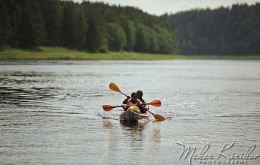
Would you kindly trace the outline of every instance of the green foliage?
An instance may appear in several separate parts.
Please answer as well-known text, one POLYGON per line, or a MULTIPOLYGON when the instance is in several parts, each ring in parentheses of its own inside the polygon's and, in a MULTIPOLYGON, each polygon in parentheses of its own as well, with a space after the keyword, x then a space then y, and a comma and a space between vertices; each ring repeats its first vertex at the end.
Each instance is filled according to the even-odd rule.
POLYGON ((107 23, 112 23, 117 21, 117 17, 114 11, 112 10, 106 10, 104 13, 104 21, 107 23))
POLYGON ((84 1, 80 4, 70 0, 9 0, 0 0, 1 12, 1 24, 5 23, 0 28, 0 45, 8 45, 13 47, 28 48, 35 48, 38 46, 61 46, 72 49, 86 50, 92 52, 107 52, 108 50, 119 51, 135 51, 145 53, 158 53, 173 54, 178 52, 176 41, 175 32, 171 23, 159 17, 150 15, 137 8, 131 7, 111 6, 102 2, 96 2, 84 1), (161 40, 166 38, 166 42, 161 40))
POLYGON ((165 28, 157 28, 156 31, 156 33, 160 35, 157 35, 158 40, 159 40, 158 45, 159 43, 159 47, 163 54, 164 53, 172 53, 177 52, 177 43, 175 39, 175 34, 173 34, 170 32, 165 28))
POLYGON ((137 40, 135 45, 134 47, 134 51, 139 52, 146 52, 149 48, 149 42, 148 35, 145 30, 145 26, 139 22, 135 22, 136 32, 136 40, 137 40))
POLYGON ((123 28, 126 35, 126 45, 125 50, 128 51, 132 51, 136 42, 136 30, 133 22, 129 20, 128 19, 128 18, 122 15, 121 14, 119 21, 120 26, 123 28))
POLYGON ((23 48, 34 48, 43 44, 45 39, 44 21, 42 16, 42 12, 40 6, 39 0, 32 1, 28 0, 24 0, 22 4, 21 5, 21 21, 19 21, 19 23, 18 28, 19 26, 18 34, 18 38, 19 46, 23 48))
POLYGON ((89 53, 85 51, 80 51, 74 50, 58 47, 39 47, 39 51, 33 51, 23 50, 19 49, 7 48, 0 52, 0 60, 164 60, 187 59, 221 59, 244 60, 260 60, 260 56, 212 56, 214 55, 208 56, 201 56, 203 55, 195 56, 173 55, 158 54, 154 54, 142 53, 143 54, 132 52, 120 52, 98 53, 89 53))
POLYGON ((43 19, 45 20, 44 22, 46 33, 46 38, 45 45, 50 46, 60 46, 61 44, 61 40, 60 40, 62 32, 62 23, 63 13, 63 9, 59 1, 49 0, 43 0, 45 1, 41 1, 41 5, 43 13, 43 19))
POLYGON ((124 49, 126 45, 126 37, 125 33, 123 29, 119 24, 115 23, 109 23, 107 24, 108 34, 108 41, 109 45, 108 43, 109 50, 114 51, 120 51, 124 49))
POLYGON ((92 51, 97 51, 99 47, 103 45, 104 33, 102 33, 104 30, 103 23, 105 23, 101 21, 102 19, 100 15, 101 14, 94 15, 90 14, 89 16, 88 14, 88 21, 89 27, 87 33, 87 40, 86 44, 87 50, 92 51))
POLYGON ((8 43, 11 35, 11 32, 10 27, 11 29, 10 22, 10 18, 8 14, 8 10, 7 6, 4 1, 5 0, 0 0, 0 49, 2 48, 4 44, 8 43))
POLYGON ((152 28, 148 27, 146 27, 146 30, 145 30, 148 36, 147 35, 148 39, 148 52, 152 53, 156 53, 159 52, 160 49, 159 44, 159 39, 156 34, 157 34, 152 28))
POLYGON ((86 43, 88 26, 87 21, 85 17, 85 15, 82 10, 78 10, 77 21, 77 44, 76 44, 79 49, 84 50, 86 43))
POLYGON ((21 7, 19 5, 15 5, 14 12, 12 18, 13 27, 12 28, 13 37, 12 44, 14 47, 18 47, 19 43, 18 41, 19 33, 18 34, 19 30, 19 26, 21 21, 21 7))
POLYGON ((132 52, 119 52, 97 53, 90 53, 85 51, 81 51, 69 49, 58 47, 39 47, 39 51, 34 51, 24 50, 18 49, 8 48, 3 51, 0 51, 0 60, 166 60, 183 59, 187 59, 187 57, 179 55, 152 54, 142 53, 143 54, 132 52))
POLYGON ((175 27, 178 34, 179 47, 184 54, 197 54, 204 55, 209 54, 214 55, 218 54, 225 55, 245 55, 260 54, 260 49, 259 45, 260 39, 260 3, 255 3, 257 4, 249 6, 246 4, 236 4, 229 8, 220 7, 220 8, 212 10, 208 9, 199 9, 183 12, 178 13, 173 15, 164 15, 163 17, 168 19, 171 22, 175 24, 175 27))
POLYGON ((108 51, 108 42, 106 38, 105 38, 103 42, 103 46, 102 44, 98 49, 98 52, 103 53, 107 53, 108 51))
POLYGON ((62 3, 63 7, 63 11, 62 28, 62 45, 65 47, 72 48, 76 47, 77 37, 77 13, 76 8, 73 2, 67 1, 66 1, 62 3))

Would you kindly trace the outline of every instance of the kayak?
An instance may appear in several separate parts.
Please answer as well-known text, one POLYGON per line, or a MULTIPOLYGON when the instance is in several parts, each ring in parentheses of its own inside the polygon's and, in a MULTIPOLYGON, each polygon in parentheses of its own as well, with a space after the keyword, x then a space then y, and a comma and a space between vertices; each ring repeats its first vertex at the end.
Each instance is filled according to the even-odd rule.
POLYGON ((126 111, 124 112, 119 115, 120 119, 120 120, 127 121, 137 121, 141 119, 147 118, 148 119, 150 115, 150 113, 148 112, 139 114, 135 112, 128 110, 130 111, 126 111))
POLYGON ((130 108, 127 109, 129 110, 122 112, 119 116, 120 120, 127 121, 137 121, 143 119, 149 119, 150 114, 147 110, 145 113, 139 113, 135 111, 130 108))

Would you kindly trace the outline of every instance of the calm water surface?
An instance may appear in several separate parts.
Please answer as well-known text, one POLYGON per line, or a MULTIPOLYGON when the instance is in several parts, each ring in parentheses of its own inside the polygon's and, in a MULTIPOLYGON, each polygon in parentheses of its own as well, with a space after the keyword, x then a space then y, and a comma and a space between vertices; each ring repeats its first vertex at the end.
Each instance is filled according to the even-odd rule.
POLYGON ((175 61, 0 61, 0 164, 140 164, 170 164, 174 165, 203 164, 247 164, 258 165, 260 152, 260 61, 192 60, 177 60, 175 61), (122 112, 121 108, 116 108, 108 113, 103 113, 102 104, 120 105, 125 97, 120 93, 111 91, 108 87, 110 82, 116 83, 122 92, 129 95, 139 89, 143 89, 145 100, 149 102, 155 99, 160 99, 163 105, 159 108, 150 106, 150 110, 158 114, 165 116, 166 120, 162 122, 157 122, 151 117, 149 123, 123 123, 117 120, 117 116, 122 112), (192 148, 189 153, 183 151, 183 147, 192 148), (103 119, 102 116, 108 116, 108 119, 103 119))

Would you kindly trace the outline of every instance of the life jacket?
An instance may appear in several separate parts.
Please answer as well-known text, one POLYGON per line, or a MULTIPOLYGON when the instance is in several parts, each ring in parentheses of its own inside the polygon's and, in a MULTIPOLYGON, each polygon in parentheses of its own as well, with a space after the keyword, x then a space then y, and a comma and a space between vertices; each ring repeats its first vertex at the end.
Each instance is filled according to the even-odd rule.
POLYGON ((129 99, 127 103, 127 105, 133 106, 134 105, 139 107, 137 108, 139 108, 141 113, 145 113, 147 109, 141 105, 141 102, 138 98, 136 102, 131 99, 129 99))
POLYGON ((130 106, 134 105, 139 106, 141 103, 139 99, 136 100, 138 101, 135 101, 131 99, 129 99, 127 103, 127 105, 131 105, 130 106))

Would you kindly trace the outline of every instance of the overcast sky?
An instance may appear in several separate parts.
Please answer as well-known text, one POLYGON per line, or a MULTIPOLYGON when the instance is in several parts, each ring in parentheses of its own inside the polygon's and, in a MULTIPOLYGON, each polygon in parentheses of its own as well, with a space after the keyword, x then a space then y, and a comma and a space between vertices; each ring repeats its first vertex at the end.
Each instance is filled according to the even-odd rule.
MULTIPOLYGON (((88 1, 95 2, 103 2, 112 5, 129 6, 136 7, 150 14, 161 15, 166 13, 173 13, 173 14, 180 11, 184 11, 197 8, 205 8, 209 7, 209 8, 213 9, 217 8, 221 6, 228 7, 232 5, 233 4, 237 4, 246 3, 250 5, 255 4, 256 2, 260 3, 260 0, 90 0, 88 1)), ((81 3, 83 1, 81 0, 75 0, 73 1, 81 3)))

